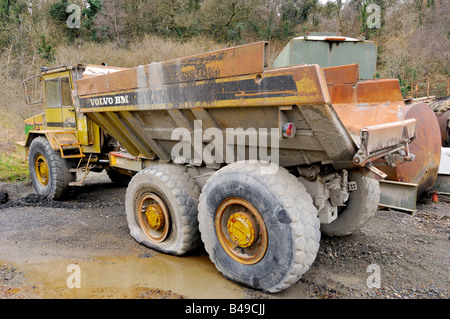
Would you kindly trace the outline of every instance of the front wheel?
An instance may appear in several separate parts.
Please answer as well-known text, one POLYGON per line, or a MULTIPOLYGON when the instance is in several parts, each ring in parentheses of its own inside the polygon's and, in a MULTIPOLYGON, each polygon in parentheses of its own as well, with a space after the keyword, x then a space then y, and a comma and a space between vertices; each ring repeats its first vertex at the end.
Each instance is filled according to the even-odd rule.
POLYGON ((58 151, 53 150, 48 140, 44 137, 37 137, 31 142, 28 160, 30 175, 33 186, 38 194, 49 199, 58 199, 63 195, 68 187, 70 182, 73 181, 75 176, 69 171, 70 163, 63 159, 58 151))
POLYGON ((263 174, 264 165, 260 164, 238 163, 229 165, 212 175, 203 188, 199 203, 199 227, 205 248, 216 267, 225 277, 253 288, 271 292, 277 292, 292 285, 307 271, 314 260, 318 251, 320 238, 319 219, 311 197, 293 175, 283 168, 279 168, 276 174, 263 174))

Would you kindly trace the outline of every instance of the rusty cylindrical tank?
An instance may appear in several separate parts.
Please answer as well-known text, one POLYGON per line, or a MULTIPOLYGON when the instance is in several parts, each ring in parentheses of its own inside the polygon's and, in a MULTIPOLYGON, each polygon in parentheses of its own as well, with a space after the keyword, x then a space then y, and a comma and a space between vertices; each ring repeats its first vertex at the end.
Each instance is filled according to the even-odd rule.
POLYGON ((441 149, 441 134, 438 121, 435 114, 427 104, 423 103, 410 105, 405 105, 405 119, 415 118, 417 120, 416 133, 416 138, 409 146, 411 152, 415 157, 414 161, 404 163, 394 168, 386 167, 381 168, 388 175, 387 179, 401 182, 414 183, 418 184, 417 197, 425 195, 426 190, 434 185, 437 177, 440 163, 441 149))
POLYGON ((442 146, 446 147, 450 147, 450 125, 449 121, 450 117, 450 110, 448 110, 444 112, 436 115, 439 124, 441 135, 442 146))
POLYGON ((442 147, 450 147, 450 125, 449 121, 450 117, 450 97, 442 97, 444 98, 439 98, 431 102, 429 106, 434 112, 436 114, 440 129, 441 133, 442 147))

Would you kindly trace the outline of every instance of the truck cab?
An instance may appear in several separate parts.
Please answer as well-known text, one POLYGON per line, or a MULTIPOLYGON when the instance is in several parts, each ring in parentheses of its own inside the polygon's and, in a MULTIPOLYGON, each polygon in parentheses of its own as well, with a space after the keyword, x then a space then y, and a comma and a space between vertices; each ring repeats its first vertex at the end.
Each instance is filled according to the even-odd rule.
POLYGON ((33 139, 38 136, 45 135, 51 139, 51 143, 55 150, 59 150, 63 157, 81 158, 86 153, 100 153, 100 130, 98 126, 93 123, 81 113, 76 111, 71 95, 72 90, 76 89, 76 81, 82 77, 86 67, 79 65, 75 66, 65 66, 53 68, 42 68, 39 75, 31 77, 24 81, 24 88, 27 105, 43 104, 44 112, 33 117, 26 119, 24 123, 26 136, 25 142, 22 145, 26 154, 33 139), (42 96, 42 100, 38 101, 31 101, 28 83, 36 77, 41 82, 42 96))
POLYGON ((71 91, 76 90, 76 81, 84 76, 91 76, 96 73, 108 72, 105 67, 75 65, 77 66, 63 66, 52 68, 42 68, 40 73, 23 81, 26 105, 39 107, 43 105, 43 112, 27 119, 24 121, 26 140, 17 143, 20 152, 28 158, 31 179, 34 187, 39 195, 53 199, 60 198, 69 185, 82 185, 85 177, 90 170, 99 170, 108 169, 108 141, 112 138, 82 113, 77 111, 71 91), (81 182, 76 182, 78 172, 86 173, 81 182))

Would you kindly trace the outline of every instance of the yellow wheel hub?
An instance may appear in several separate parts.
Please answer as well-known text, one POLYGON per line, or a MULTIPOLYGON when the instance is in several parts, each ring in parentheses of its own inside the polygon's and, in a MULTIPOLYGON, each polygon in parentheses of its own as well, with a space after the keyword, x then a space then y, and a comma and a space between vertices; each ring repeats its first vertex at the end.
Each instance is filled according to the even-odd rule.
POLYGON ((231 240, 238 246, 243 248, 250 247, 255 241, 255 230, 256 226, 252 217, 247 213, 243 213, 239 212, 231 215, 228 220, 227 225, 228 232, 231 240))
POLYGON ((44 156, 42 155, 38 155, 35 160, 35 170, 36 176, 40 184, 44 185, 44 186, 48 184, 49 180, 49 170, 47 162, 44 156))
POLYGON ((160 206, 155 204, 153 204, 148 206, 145 212, 145 214, 149 227, 157 231, 162 229, 164 226, 165 222, 164 215, 162 211, 160 206))
POLYGON ((136 213, 137 221, 139 222, 140 226, 147 238, 153 242, 158 243, 162 242, 166 239, 170 232, 171 226, 171 220, 169 211, 163 199, 156 194, 151 192, 144 192, 137 201, 136 213))
POLYGON ((215 221, 215 228, 218 239, 222 247, 231 258, 240 263, 249 265, 258 263, 264 256, 267 250, 268 244, 268 234, 264 220, 260 212, 249 202, 244 199, 237 197, 231 197, 222 201, 216 210, 215 221))

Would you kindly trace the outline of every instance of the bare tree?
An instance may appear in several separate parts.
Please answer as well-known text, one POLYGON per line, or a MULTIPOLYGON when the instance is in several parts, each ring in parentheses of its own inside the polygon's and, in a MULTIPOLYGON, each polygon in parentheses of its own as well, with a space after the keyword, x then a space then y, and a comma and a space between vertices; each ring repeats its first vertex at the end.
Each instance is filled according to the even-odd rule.
POLYGON ((103 3, 101 12, 98 14, 95 20, 95 24, 97 28, 97 37, 101 39, 105 37, 105 34, 109 38, 115 39, 122 46, 122 35, 125 29, 124 20, 127 15, 122 8, 119 1, 115 0, 110 0, 108 1, 104 1, 103 3))

